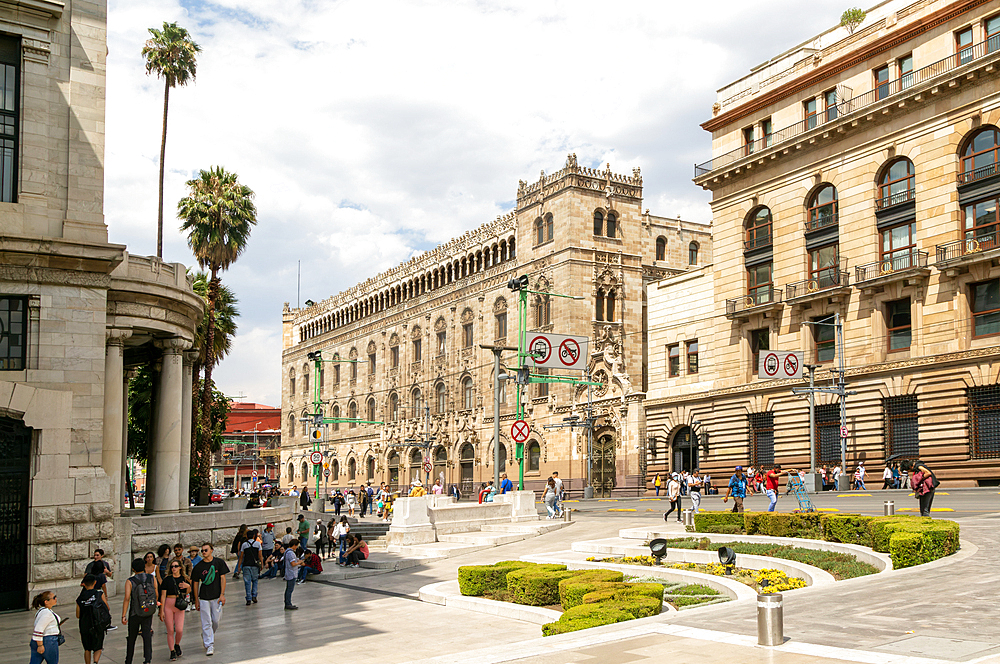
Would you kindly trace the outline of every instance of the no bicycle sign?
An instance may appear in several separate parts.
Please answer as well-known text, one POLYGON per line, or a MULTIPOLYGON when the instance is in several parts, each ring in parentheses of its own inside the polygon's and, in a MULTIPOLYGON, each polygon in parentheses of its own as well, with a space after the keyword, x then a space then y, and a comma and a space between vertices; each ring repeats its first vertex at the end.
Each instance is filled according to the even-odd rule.
POLYGON ((587 368, 588 358, 589 338, 581 336, 536 333, 528 335, 528 351, 531 355, 527 360, 529 364, 537 368, 548 368, 583 371, 587 368))
POLYGON ((803 352, 761 351, 759 359, 758 376, 763 379, 790 379, 801 378, 802 374, 803 358, 803 352))

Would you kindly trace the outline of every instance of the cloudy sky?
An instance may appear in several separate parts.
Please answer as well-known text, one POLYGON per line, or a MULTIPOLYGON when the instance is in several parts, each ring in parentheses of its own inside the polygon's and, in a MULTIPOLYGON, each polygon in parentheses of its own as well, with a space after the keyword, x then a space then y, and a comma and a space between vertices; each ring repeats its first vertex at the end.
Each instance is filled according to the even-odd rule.
POLYGON ((709 117, 716 90, 749 72, 750 68, 836 24, 845 3, 819 0, 804 10, 800 0, 720 0, 707 4, 675 1, 419 0, 109 0, 106 213, 112 242, 127 243, 132 254, 155 254, 157 186, 163 82, 146 75, 140 52, 150 28, 172 20, 189 29, 202 48, 195 84, 172 91, 166 160, 164 259, 195 264, 175 219, 176 204, 199 169, 222 164, 257 193, 258 222, 246 253, 223 278, 236 292, 242 313, 233 352, 215 372, 224 393, 271 405, 280 405, 281 309, 286 300, 295 306, 297 264, 301 261, 301 300, 322 299, 512 209, 518 181, 561 168, 569 151, 590 167, 610 162, 616 173, 642 167, 646 205, 653 213, 708 221, 708 194, 691 184, 692 165, 710 158, 710 137, 698 125, 709 117))

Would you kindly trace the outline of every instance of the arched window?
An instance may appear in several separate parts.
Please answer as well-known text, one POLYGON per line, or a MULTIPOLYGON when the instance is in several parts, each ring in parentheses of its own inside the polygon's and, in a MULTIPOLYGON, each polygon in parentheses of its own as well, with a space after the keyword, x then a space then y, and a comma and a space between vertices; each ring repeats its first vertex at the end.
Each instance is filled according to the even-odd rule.
POLYGON ((447 451, 442 445, 435 448, 433 456, 433 476, 432 480, 439 478, 445 473, 447 465, 447 451))
POLYGON ((367 401, 367 419, 370 421, 376 421, 376 403, 374 398, 369 398, 367 401))
POLYGON ((472 485, 473 481, 474 461, 474 457, 475 453, 472 445, 467 443, 462 446, 460 453, 460 476, 463 493, 470 493, 473 489, 472 485))
POLYGON ((554 238, 554 220, 552 214, 548 214, 545 218, 545 223, 546 241, 552 241, 554 238))
POLYGON ((309 395, 309 373, 304 371, 302 383, 303 383, 303 393, 307 398, 309 395))
POLYGON ((498 468, 500 473, 506 472, 507 456, 507 451, 505 446, 501 442, 499 450, 499 461, 498 468))
MULTIPOLYGON (((357 420, 357 403, 353 400, 349 403, 348 412, 348 418, 352 420, 357 420)), ((350 428, 356 428, 358 423, 351 421, 350 424, 350 428)))
POLYGON ((618 229, 617 228, 617 220, 615 214, 609 212, 607 218, 607 237, 612 238, 616 238, 618 229))
POLYGON ((420 417, 423 406, 422 393, 419 388, 414 388, 411 394, 412 413, 410 417, 420 417))
MULTIPOLYGON (((302 428, 302 435, 308 439, 309 433, 309 427, 304 421, 302 428)), ((303 409, 300 416, 300 420, 304 420, 308 418, 309 414, 307 410, 303 409)))
POLYGON ((600 236, 604 234, 604 214, 600 211, 595 211, 593 219, 594 223, 594 235, 600 236))
POLYGON ((399 454, 395 451, 391 451, 389 454, 387 463, 390 489, 394 489, 398 486, 399 480, 399 454))
POLYGON ((667 242, 665 237, 660 236, 656 239, 655 252, 655 260, 660 261, 665 260, 667 242))
POLYGON ((307 482, 309 475, 309 462, 303 461, 301 465, 301 475, 303 482, 307 482))
POLYGON ((970 182, 994 175, 998 172, 998 163, 1000 163, 1000 130, 993 126, 980 129, 967 140, 961 154, 961 167, 959 177, 959 184, 970 182))
POLYGON ((474 399, 473 382, 471 377, 466 377, 462 382, 463 404, 464 409, 469 410, 474 407, 474 399))
POLYGON ((697 265, 698 259, 699 246, 697 242, 691 242, 689 245, 689 265, 697 265))
POLYGON ((288 424, 288 434, 291 439, 295 436, 295 417, 294 413, 290 413, 287 418, 288 424))
POLYGON ((604 321, 604 313, 605 305, 604 301, 605 299, 603 290, 599 290, 595 297, 595 319, 598 321, 604 321))
POLYGON ((389 415, 390 421, 398 421, 399 417, 399 399, 397 393, 390 394, 389 403, 389 415))
POLYGON ((604 318, 598 318, 598 320, 603 320, 609 322, 615 321, 615 311, 616 293, 614 289, 612 289, 605 294, 603 299, 605 307, 604 308, 604 318))
POLYGON ((808 212, 807 231, 816 230, 838 223, 837 194, 835 187, 829 184, 825 184, 818 188, 813 194, 809 201, 808 212))
POLYGON ((409 467, 409 476, 410 482, 421 479, 422 453, 420 449, 413 449, 410 454, 409 467))
POLYGON ((331 464, 331 474, 335 482, 339 481, 338 479, 340 474, 339 461, 334 459, 331 464))
POLYGON ((356 459, 352 457, 348 462, 348 477, 349 481, 355 481, 356 477, 356 470, 357 468, 356 459))
POLYGON ((435 390, 436 412, 442 415, 446 410, 446 389, 444 383, 441 382, 436 385, 435 390))
POLYGON ((914 165, 908 158, 899 158, 888 164, 883 170, 878 182, 878 196, 876 200, 876 209, 883 209, 914 200, 914 165))
POLYGON ((539 217, 534 223, 535 233, 535 244, 538 245, 542 244, 545 240, 545 231, 543 219, 539 217))
POLYGON ((289 462, 287 469, 287 481, 290 483, 294 482, 295 474, 295 468, 293 463, 289 462))
POLYGON ((536 296, 535 305, 535 323, 536 327, 543 327, 551 324, 551 304, 549 296, 545 295, 546 296, 536 296))
POLYGON ((745 224, 746 230, 745 249, 749 250, 772 245, 773 240, 772 231, 772 217, 770 209, 765 206, 761 206, 752 211, 747 217, 745 224))
POLYGON ((296 380, 295 379, 295 373, 294 369, 289 369, 289 393, 291 398, 294 399, 295 395, 296 380))
POLYGON ((540 444, 532 439, 528 444, 525 451, 527 464, 526 469, 528 471, 539 471, 540 467, 540 444))
POLYGON ((369 481, 373 480, 375 473, 375 461, 374 457, 369 457, 366 461, 366 479, 369 481))

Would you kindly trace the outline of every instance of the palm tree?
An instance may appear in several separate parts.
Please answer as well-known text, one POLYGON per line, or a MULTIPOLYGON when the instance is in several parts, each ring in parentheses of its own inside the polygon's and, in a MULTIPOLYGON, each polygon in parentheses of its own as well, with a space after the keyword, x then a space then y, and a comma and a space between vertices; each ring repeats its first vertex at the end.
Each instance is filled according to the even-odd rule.
POLYGON ((163 22, 163 30, 149 28, 150 37, 141 51, 146 61, 147 75, 153 73, 165 80, 160 160, 159 165, 158 227, 157 234, 157 258, 162 259, 163 229, 163 193, 168 110, 170 89, 176 86, 183 86, 196 78, 196 54, 202 50, 190 37, 188 31, 174 23, 163 22))
POLYGON ((220 167, 213 167, 208 170, 201 170, 198 177, 187 182, 189 194, 178 202, 178 216, 182 219, 181 230, 188 232, 188 244, 202 268, 209 269, 207 321, 204 342, 201 346, 204 350, 205 378, 202 385, 202 405, 200 415, 202 424, 197 456, 199 476, 204 483, 208 482, 208 459, 210 452, 210 413, 213 383, 212 372, 217 359, 216 350, 216 311, 221 301, 221 287, 219 271, 229 269, 246 247, 252 228, 256 223, 256 209, 253 202, 254 192, 248 187, 239 183, 236 175, 220 167))

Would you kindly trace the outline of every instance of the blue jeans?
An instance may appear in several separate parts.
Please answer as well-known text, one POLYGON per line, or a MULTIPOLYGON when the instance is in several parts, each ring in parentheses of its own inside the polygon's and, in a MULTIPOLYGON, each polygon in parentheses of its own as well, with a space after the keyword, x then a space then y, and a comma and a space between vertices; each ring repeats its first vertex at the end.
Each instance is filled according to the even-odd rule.
POLYGON ((42 642, 44 650, 44 654, 37 653, 37 642, 33 640, 30 641, 31 655, 30 660, 30 664, 39 664, 44 661, 48 664, 58 664, 59 658, 58 636, 44 636, 42 642))
POLYGON ((249 602, 257 598, 258 582, 260 571, 258 567, 252 566, 245 566, 243 569, 243 575, 246 597, 246 601, 249 602))
POLYGON ((295 577, 290 579, 286 579, 286 587, 284 595, 284 605, 287 607, 292 605, 292 594, 294 590, 296 582, 295 577))
POLYGON ((339 535, 339 555, 338 560, 341 564, 345 563, 346 558, 345 553, 346 549, 347 535, 339 535))
POLYGON ((308 574, 319 574, 319 571, 317 569, 304 565, 299 568, 298 576, 299 580, 304 580, 308 574))
POLYGON ((776 506, 777 500, 777 495, 776 491, 771 489, 765 490, 765 495, 770 499, 770 504, 768 510, 770 512, 774 512, 776 506))

